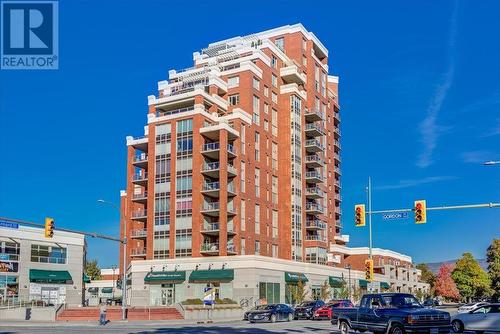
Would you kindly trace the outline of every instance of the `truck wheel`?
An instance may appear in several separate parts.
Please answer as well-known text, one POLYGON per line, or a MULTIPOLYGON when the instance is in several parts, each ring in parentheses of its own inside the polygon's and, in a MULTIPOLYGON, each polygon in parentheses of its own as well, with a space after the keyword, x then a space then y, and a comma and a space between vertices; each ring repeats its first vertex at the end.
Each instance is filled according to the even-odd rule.
POLYGON ((405 334, 404 328, 399 324, 395 324, 391 326, 389 333, 392 334, 405 334))
POLYGON ((276 315, 272 314, 270 318, 270 322, 275 323, 276 321, 276 315))
POLYGON ((458 320, 453 320, 451 324, 452 325, 452 329, 454 333, 462 333, 464 331, 464 327, 462 322, 458 320))
POLYGON ((288 315, 287 321, 289 322, 293 320, 293 316, 290 312, 288 315))
POLYGON ((349 332, 349 326, 347 322, 346 321, 342 321, 339 326, 340 333, 343 334, 348 334, 349 332))

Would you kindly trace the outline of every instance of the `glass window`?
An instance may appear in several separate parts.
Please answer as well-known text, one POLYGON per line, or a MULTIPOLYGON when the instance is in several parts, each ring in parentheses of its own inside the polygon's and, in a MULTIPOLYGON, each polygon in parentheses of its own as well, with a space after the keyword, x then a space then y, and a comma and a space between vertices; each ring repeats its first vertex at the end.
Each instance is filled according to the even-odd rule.
POLYGON ((184 133, 188 133, 193 131, 193 124, 192 119, 185 119, 187 120, 178 121, 177 124, 177 135, 184 133))
POLYGON ((272 85, 275 87, 277 87, 277 76, 273 74, 272 75, 272 85))
POLYGON ((65 264, 67 261, 67 249, 65 248, 32 244, 31 247, 31 262, 47 263, 58 264, 65 264))
POLYGON ((254 89, 259 90, 260 88, 260 82, 257 78, 253 77, 253 87, 254 89))
POLYGON ((255 204, 254 218, 255 220, 255 232, 256 234, 260 234, 260 206, 259 204, 255 204))
POLYGON ((228 78, 228 79, 227 83, 229 88, 236 87, 240 86, 239 85, 239 76, 236 76, 232 77, 228 78))
POLYGON ((274 92, 272 92, 272 100, 274 103, 278 103, 278 97, 276 93, 274 92))
POLYGON ((253 122, 258 125, 260 125, 260 98, 254 95, 253 98, 253 122))
POLYGON ((245 231, 246 229, 246 204, 245 200, 242 199, 240 205, 240 221, 241 231, 245 231))
POLYGON ((271 61, 271 65, 273 68, 277 68, 277 59, 274 54, 273 56, 272 54, 271 61))
POLYGON ((255 255, 259 255, 260 253, 260 241, 257 241, 256 239, 255 244, 255 255))
POLYGON ((283 51, 284 51, 284 46, 285 40, 284 42, 284 37, 280 37, 275 40, 275 45, 283 51))
POLYGON ((260 197, 260 169, 256 168, 255 169, 255 178, 254 182, 255 186, 255 195, 256 197, 260 197))
POLYGON ((233 95, 229 95, 228 100, 229 100, 229 104, 231 105, 235 105, 239 104, 239 94, 235 94, 233 95))

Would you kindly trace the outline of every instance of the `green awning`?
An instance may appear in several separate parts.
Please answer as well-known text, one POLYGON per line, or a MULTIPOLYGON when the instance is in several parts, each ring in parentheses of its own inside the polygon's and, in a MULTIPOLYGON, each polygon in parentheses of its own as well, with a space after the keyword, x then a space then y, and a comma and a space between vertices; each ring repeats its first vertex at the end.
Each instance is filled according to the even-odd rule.
POLYGON ((388 289, 390 288, 390 284, 386 282, 382 282, 380 283, 381 289, 388 289))
POLYGON ((363 279, 360 279, 359 282, 359 286, 363 288, 366 288, 368 285, 368 281, 363 279))
POLYGON ((90 283, 90 281, 91 281, 89 277, 84 273, 83 276, 83 282, 86 283, 90 283))
POLYGON ((339 277, 329 276, 329 284, 331 287, 335 287, 339 288, 343 286, 345 283, 344 279, 341 277, 339 277))
POLYGON ((30 269, 29 276, 30 282, 43 283, 53 283, 72 284, 72 278, 69 272, 67 271, 44 270, 34 269, 30 269))
POLYGON ((304 282, 302 283, 308 282, 308 278, 302 273, 285 272, 285 282, 288 283, 297 283, 300 281, 304 282))
POLYGON ((185 281, 186 277, 186 272, 184 271, 153 271, 148 273, 144 279, 145 283, 181 283, 185 281))
POLYGON ((217 270, 198 270, 192 271, 189 278, 189 282, 202 282, 206 283, 213 282, 229 282, 234 280, 234 269, 219 269, 217 270))
POLYGON ((111 287, 103 287, 105 288, 101 288, 101 293, 111 293, 113 292, 113 288, 111 287))

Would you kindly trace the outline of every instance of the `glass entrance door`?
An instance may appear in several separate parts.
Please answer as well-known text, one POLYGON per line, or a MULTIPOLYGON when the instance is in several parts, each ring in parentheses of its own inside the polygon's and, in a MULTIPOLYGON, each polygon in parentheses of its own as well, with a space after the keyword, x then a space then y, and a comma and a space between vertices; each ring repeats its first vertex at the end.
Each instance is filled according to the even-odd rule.
POLYGON ((161 289, 160 292, 160 304, 163 306, 172 306, 175 302, 175 288, 173 284, 164 284, 161 289))

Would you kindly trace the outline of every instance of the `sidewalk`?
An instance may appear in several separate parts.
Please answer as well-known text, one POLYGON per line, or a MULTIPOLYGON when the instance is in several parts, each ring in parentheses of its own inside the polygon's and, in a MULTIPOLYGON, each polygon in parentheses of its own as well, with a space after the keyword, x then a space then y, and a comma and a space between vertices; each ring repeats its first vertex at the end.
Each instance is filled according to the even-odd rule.
MULTIPOLYGON (((70 321, 67 322, 63 321, 50 322, 20 321, 16 321, 2 320, 0 324, 0 328, 5 327, 78 327, 94 327, 98 326, 98 321, 84 321, 80 322, 70 321)), ((112 321, 107 323, 106 327, 120 327, 125 326, 129 327, 131 326, 138 327, 149 326, 155 327, 159 326, 194 325, 206 325, 206 320, 203 324, 193 320, 166 320, 162 321, 154 320, 136 321, 120 320, 118 321, 112 321)), ((213 320, 211 324, 215 324, 228 323, 242 321, 242 319, 229 318, 225 319, 213 320)))

